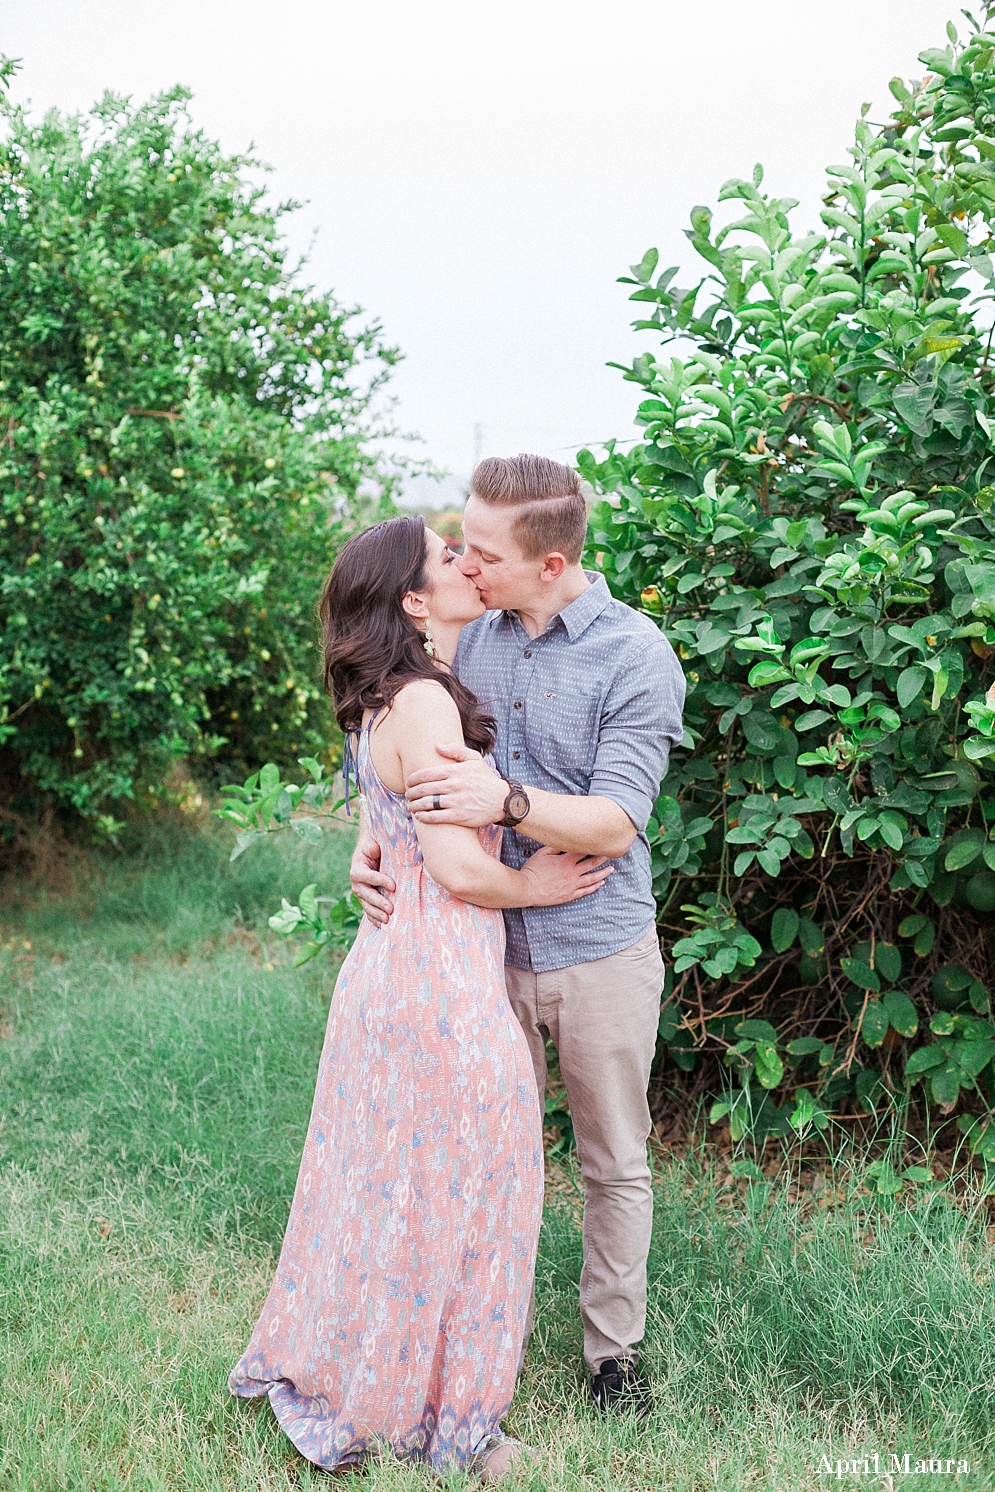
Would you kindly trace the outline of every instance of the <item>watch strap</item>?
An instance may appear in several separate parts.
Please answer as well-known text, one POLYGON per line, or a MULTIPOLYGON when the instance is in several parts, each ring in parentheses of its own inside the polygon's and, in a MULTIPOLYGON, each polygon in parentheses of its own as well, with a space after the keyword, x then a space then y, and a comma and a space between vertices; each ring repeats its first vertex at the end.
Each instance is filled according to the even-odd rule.
POLYGON ((503 827, 515 828, 528 814, 530 805, 527 791, 521 783, 505 777, 508 788, 504 806, 504 813, 501 819, 496 822, 503 827), (524 799, 527 806, 525 812, 520 815, 511 814, 510 805, 512 797, 520 794, 524 799))

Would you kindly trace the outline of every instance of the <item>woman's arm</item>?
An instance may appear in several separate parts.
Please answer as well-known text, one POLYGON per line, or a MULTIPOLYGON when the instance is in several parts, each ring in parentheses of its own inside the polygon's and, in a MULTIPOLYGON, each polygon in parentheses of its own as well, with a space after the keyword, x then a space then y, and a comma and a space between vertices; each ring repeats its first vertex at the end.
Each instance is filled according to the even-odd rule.
MULTIPOLYGON (((593 894, 611 873, 611 869, 586 856, 542 849, 517 871, 485 852, 475 829, 449 824, 415 824, 416 831, 428 875, 459 898, 484 907, 496 908, 559 904, 593 894)), ((456 704, 442 685, 420 680, 402 688, 382 722, 375 726, 371 743, 376 768, 389 787, 394 779, 402 785, 409 774, 438 760, 437 744, 462 733, 456 704)))

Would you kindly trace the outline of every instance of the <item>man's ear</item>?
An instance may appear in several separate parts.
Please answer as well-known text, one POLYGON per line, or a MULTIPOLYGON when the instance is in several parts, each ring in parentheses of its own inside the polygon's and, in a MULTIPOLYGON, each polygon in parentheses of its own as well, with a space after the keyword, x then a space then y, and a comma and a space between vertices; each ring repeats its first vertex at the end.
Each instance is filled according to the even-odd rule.
POLYGON ((429 614, 426 600, 423 593, 413 592, 406 592, 402 598, 402 608, 409 617, 418 620, 426 620, 429 614))
POLYGON ((560 552, 553 552, 545 556, 543 567, 540 573, 540 580, 546 582, 554 582, 561 577, 566 567, 566 559, 560 552))

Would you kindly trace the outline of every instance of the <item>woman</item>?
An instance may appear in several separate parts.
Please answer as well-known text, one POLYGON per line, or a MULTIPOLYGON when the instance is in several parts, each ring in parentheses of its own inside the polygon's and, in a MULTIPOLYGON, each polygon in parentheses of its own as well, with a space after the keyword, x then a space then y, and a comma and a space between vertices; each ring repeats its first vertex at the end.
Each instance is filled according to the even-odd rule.
POLYGON ((461 628, 485 609, 448 547, 417 518, 394 518, 351 539, 336 561, 321 602, 326 682, 344 732, 358 732, 358 773, 375 836, 398 888, 394 915, 383 929, 365 919, 337 980, 293 1205, 276 1277, 249 1346, 230 1376, 231 1391, 246 1398, 267 1394, 281 1426, 303 1455, 324 1468, 348 1467, 378 1447, 441 1468, 475 1466, 486 1481, 500 1480, 521 1449, 502 1435, 498 1426, 511 1402, 531 1292, 543 1186, 540 1109, 527 1044, 507 1001, 503 970, 504 932, 500 907, 564 903, 597 891, 611 869, 543 848, 517 872, 498 859, 501 830, 414 824, 403 795, 407 775, 436 761, 435 744, 459 738, 486 755, 493 745, 494 724, 450 670, 461 628))

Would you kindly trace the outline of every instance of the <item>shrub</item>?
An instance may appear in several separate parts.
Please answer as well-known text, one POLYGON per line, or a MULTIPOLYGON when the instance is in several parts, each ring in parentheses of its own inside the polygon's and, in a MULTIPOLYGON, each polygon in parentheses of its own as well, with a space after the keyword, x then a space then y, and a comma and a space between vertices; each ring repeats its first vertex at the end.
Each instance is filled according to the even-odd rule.
POLYGON ((397 355, 383 344, 378 325, 355 326, 355 312, 301 283, 279 234, 289 205, 269 206, 251 176, 259 165, 251 156, 227 156, 189 122, 186 90, 176 88, 139 107, 109 95, 84 118, 49 113, 39 125, 5 103, 6 138, 0 143, 0 565, 0 733, 10 777, 21 782, 8 806, 33 805, 43 794, 87 816, 105 815, 180 755, 230 756, 250 763, 326 750, 333 724, 319 687, 313 609, 323 576, 344 534, 390 487, 373 449, 371 401, 397 355))
POLYGON ((720 191, 741 213, 717 231, 709 208, 695 207, 687 236, 705 263, 700 280, 683 290, 650 249, 627 278, 642 314, 635 326, 677 346, 668 358, 645 351, 624 373, 642 389, 639 443, 577 458, 603 499, 593 511, 589 558, 621 598, 657 619, 687 665, 686 740, 674 754, 650 830, 656 893, 676 979, 660 1031, 677 1066, 691 1070, 705 1053, 719 1053, 740 1082, 712 1112, 759 1136, 822 1123, 843 1104, 868 1111, 917 1081, 945 1114, 966 1096, 963 1121, 980 1153, 995 1162, 995 1126, 985 1129, 995 1095, 995 1025, 988 1019, 995 878, 995 712, 984 696, 995 672, 995 377, 990 360, 995 282, 995 38, 986 13, 966 40, 920 54, 928 74, 911 86, 892 80, 897 111, 881 126, 861 116, 848 163, 830 167, 820 233, 796 234, 790 216, 797 203, 764 192, 762 168, 720 191))

